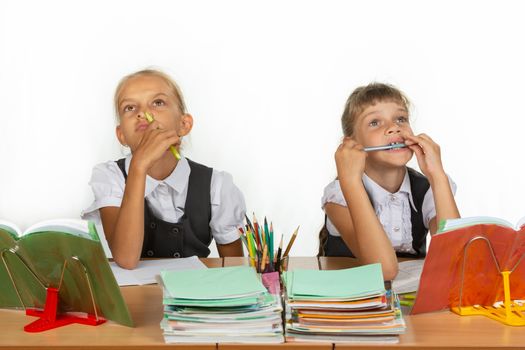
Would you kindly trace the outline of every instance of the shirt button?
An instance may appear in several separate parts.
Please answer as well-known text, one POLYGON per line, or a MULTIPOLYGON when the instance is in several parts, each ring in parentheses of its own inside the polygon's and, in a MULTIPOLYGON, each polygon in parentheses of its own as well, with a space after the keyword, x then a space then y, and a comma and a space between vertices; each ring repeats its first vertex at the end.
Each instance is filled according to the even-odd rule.
POLYGON ((151 250, 148 250, 147 252, 147 256, 152 257, 154 254, 155 253, 151 250))
POLYGON ((178 234, 179 232, 179 228, 175 227, 173 228, 172 229, 172 233, 174 234, 178 234))
POLYGON ((150 228, 155 229, 156 227, 156 223, 155 222, 151 222, 150 224, 150 228))
POLYGON ((396 199, 397 198, 393 195, 391 195, 390 199, 391 201, 395 201, 396 199))
POLYGON ((397 232, 401 229, 399 227, 395 227, 393 228, 394 232, 397 232))
POLYGON ((179 252, 175 252, 177 253, 174 253, 173 257, 174 255, 174 258, 180 258, 181 256, 179 252))

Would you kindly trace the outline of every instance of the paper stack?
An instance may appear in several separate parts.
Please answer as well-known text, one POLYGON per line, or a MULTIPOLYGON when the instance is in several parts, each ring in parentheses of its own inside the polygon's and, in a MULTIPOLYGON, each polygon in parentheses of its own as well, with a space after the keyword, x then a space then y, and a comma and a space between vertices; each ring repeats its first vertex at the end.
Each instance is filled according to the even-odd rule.
POLYGON ((411 260, 400 262, 398 265, 398 273, 394 280, 393 279, 392 287, 396 294, 403 294, 416 292, 418 288, 421 277, 424 262, 423 258, 418 260, 411 260))
POLYGON ((141 260, 135 269, 131 270, 122 268, 114 262, 109 262, 110 266, 119 286, 137 285, 141 285, 157 283, 160 271, 169 270, 207 269, 206 265, 201 262, 197 256, 191 256, 191 257, 171 259, 141 260))
POLYGON ((166 343, 280 343, 284 341, 281 313, 283 309, 280 298, 269 293, 252 267, 243 266, 213 268, 200 270, 166 271, 161 272, 161 279, 164 289, 164 316, 161 325, 166 343))
POLYGON ((355 268, 340 270, 296 270, 283 273, 283 280, 286 290, 285 296, 286 312, 286 341, 294 341, 362 342, 393 343, 398 342, 398 335, 404 332, 406 328, 395 293, 385 288, 380 264, 372 264, 355 268))

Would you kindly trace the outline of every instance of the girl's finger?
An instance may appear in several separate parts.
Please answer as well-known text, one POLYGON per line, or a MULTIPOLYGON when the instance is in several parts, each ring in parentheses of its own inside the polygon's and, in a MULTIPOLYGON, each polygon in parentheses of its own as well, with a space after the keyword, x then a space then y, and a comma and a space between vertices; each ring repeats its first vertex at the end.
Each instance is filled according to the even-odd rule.
POLYGON ((433 143, 432 141, 427 139, 423 137, 417 136, 411 136, 410 139, 413 143, 418 145, 423 149, 425 149, 431 146, 433 143))
POLYGON ((341 148, 353 148, 358 144, 355 141, 351 140, 345 140, 340 144, 341 148))
POLYGON ((156 120, 155 120, 150 123, 149 124, 147 129, 145 130, 158 130, 162 129, 162 125, 156 120))
POLYGON ((177 134, 177 133, 173 131, 174 132, 165 132, 162 136, 162 140, 170 145, 180 144, 181 143, 181 139, 177 134))
POLYGON ((419 146, 415 145, 416 146, 410 146, 410 148, 414 153, 421 170, 424 171, 425 165, 425 155, 423 151, 419 146))
POLYGON ((406 144, 408 145, 417 144, 419 139, 418 138, 417 136, 413 135, 403 135, 405 143, 406 144))
POLYGON ((429 136, 425 134, 420 134, 418 136, 420 140, 424 140, 427 144, 428 145, 432 146, 433 145, 437 146, 437 143, 429 136))
POLYGON ((433 141, 431 137, 426 134, 422 133, 417 136, 427 140, 432 141, 433 141))
POLYGON ((410 145, 409 148, 415 153, 417 158, 418 158, 423 155, 424 155, 423 149, 417 144, 413 144, 415 145, 410 145))

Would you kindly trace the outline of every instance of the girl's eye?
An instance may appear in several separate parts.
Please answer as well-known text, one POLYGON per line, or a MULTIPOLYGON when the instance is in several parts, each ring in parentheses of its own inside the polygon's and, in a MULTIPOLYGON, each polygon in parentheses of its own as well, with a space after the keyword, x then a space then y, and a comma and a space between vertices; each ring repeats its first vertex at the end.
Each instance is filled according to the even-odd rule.
POLYGON ((377 120, 373 120, 369 122, 369 126, 374 127, 379 125, 379 121, 377 120))
POLYGON ((163 106, 165 105, 165 101, 161 99, 157 99, 153 101, 153 105, 156 106, 163 106))
POLYGON ((130 112, 134 111, 135 107, 131 105, 127 105, 123 108, 123 112, 130 112))
POLYGON ((396 121, 396 122, 400 124, 405 123, 409 122, 408 121, 408 118, 403 116, 401 116, 397 118, 396 121))

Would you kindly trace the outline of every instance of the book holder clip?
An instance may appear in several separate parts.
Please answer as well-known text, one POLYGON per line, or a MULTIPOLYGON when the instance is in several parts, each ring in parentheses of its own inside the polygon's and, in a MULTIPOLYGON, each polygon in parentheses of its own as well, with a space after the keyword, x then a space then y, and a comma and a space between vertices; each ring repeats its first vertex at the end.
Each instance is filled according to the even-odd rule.
POLYGON ((456 307, 451 307, 451 311, 463 316, 476 315, 483 315, 507 325, 516 326, 525 326, 525 305, 521 302, 511 301, 510 284, 510 275, 520 263, 525 254, 520 257, 518 261, 511 270, 502 271, 494 253, 492 246, 487 238, 480 236, 475 236, 465 246, 464 251, 462 268, 461 273, 461 279, 459 305, 456 307), (470 306, 462 306, 465 271, 467 256, 467 252, 471 244, 478 240, 483 240, 488 246, 493 260, 498 271, 502 276, 504 292, 504 301, 491 306, 474 305, 470 306))
POLYGON ((46 287, 43 283, 28 266, 24 260, 16 253, 17 248, 4 249, 1 253, 1 257, 18 297, 26 312, 26 315, 38 317, 40 318, 25 326, 24 329, 27 332, 40 332, 74 323, 96 326, 105 322, 106 320, 98 316, 91 282, 85 265, 76 256, 72 256, 64 260, 61 273, 61 277, 57 288, 51 287, 46 287), (88 313, 87 317, 80 317, 66 313, 62 314, 58 313, 59 292, 61 287, 68 261, 72 261, 82 269, 83 275, 88 287, 94 312, 94 315, 88 313), (8 252, 17 257, 34 278, 46 291, 46 297, 44 309, 28 308, 23 301, 19 290, 14 280, 13 276, 4 256, 8 252))

